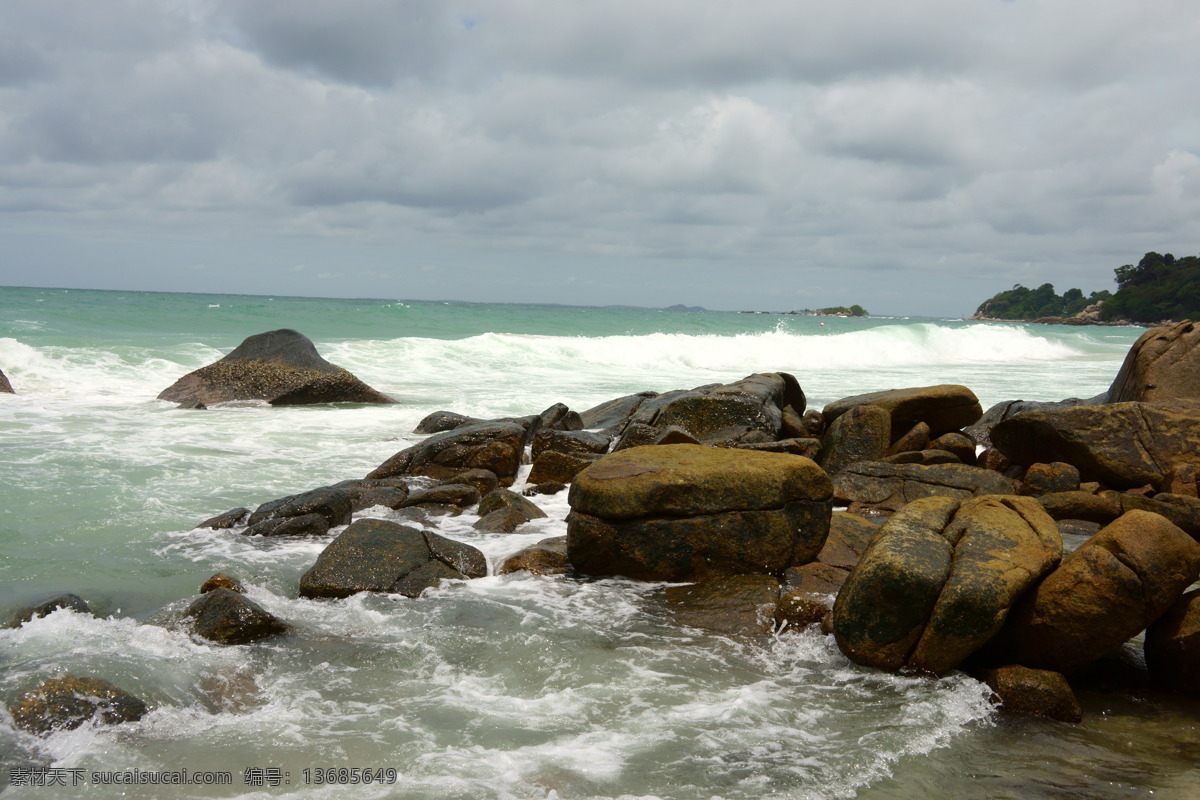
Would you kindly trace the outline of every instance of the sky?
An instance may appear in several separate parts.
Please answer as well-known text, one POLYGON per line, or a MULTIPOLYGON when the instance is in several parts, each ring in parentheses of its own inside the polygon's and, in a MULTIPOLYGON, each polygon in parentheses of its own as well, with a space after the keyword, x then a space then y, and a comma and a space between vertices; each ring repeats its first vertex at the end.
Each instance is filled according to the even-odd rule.
POLYGON ((860 303, 873 313, 960 317, 1013 284, 1114 290, 1113 270, 1151 250, 1193 256, 1200 252, 1200 10, 1194 0, 1098 3, 1093 0, 431 0, 4 0, 0 5, 0 285, 665 307, 677 303, 732 310, 785 310, 860 303))

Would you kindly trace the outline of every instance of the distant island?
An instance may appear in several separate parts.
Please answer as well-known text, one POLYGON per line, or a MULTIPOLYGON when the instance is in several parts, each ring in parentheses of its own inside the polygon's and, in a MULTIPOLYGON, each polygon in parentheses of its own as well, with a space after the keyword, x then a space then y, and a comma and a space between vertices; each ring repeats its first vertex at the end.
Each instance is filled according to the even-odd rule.
POLYGON ((738 313, 747 313, 762 314, 777 313, 789 315, 827 316, 850 317, 861 317, 870 316, 869 312, 860 305, 856 304, 849 307, 839 306, 817 309, 792 310, 784 312, 742 311, 738 313))
POLYGON ((706 308, 698 306, 688 306, 681 304, 677 304, 663 308, 662 310, 671 311, 683 311, 696 312, 707 311, 706 308))
POLYGON ((1069 289, 1060 296, 1049 282, 1033 290, 1019 284, 997 294, 980 305, 971 320, 1005 320, 1070 324, 1154 324, 1174 320, 1200 318, 1200 256, 1189 256, 1178 259, 1171 254, 1149 252, 1135 265, 1125 265, 1114 270, 1118 289, 1115 294, 1106 290, 1094 292, 1086 298, 1078 288, 1069 289))

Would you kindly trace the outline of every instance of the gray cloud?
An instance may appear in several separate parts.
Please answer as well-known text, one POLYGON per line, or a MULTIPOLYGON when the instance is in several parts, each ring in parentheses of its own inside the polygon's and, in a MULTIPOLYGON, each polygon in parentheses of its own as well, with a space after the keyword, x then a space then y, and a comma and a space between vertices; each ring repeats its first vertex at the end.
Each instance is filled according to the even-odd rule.
MULTIPOLYGON (((1157 0, 1136 6, 945 0, 728 4, 678 0, 593 3, 345 0, 36 1, 0 4, 0 236, 32 255, 57 232, 102 250, 115 234, 124 242, 116 265, 176 248, 227 291, 255 291, 284 274, 299 293, 331 290, 313 275, 337 273, 345 294, 446 295, 423 267, 455 272, 464 299, 773 305, 786 285, 791 306, 856 301, 878 311, 957 314, 1016 280, 1097 289, 1110 284, 1112 269, 1150 249, 1200 252, 1200 87, 1196 83, 1200 21, 1185 2, 1157 0), (255 277, 238 265, 237 247, 254 254, 255 277)), ((0 259, 0 283, 29 283, 28 272, 11 257, 0 259)), ((129 273, 116 266, 92 272, 92 285, 126 286, 129 273)), ((41 272, 47 282, 75 280, 80 271, 41 272)))

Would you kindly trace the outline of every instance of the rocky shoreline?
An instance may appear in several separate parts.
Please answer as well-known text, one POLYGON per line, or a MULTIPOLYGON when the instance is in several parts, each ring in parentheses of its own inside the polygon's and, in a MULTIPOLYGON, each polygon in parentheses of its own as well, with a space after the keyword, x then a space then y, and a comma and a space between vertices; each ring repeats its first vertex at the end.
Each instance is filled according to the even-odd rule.
MULTIPOLYGON (((909 387, 848 397, 811 410, 798 380, 788 373, 756 373, 734 383, 620 397, 578 413, 559 403, 526 417, 480 421, 447 411, 429 415, 415 430, 428 438, 391 456, 367 475, 218 515, 197 525, 197 536, 220 530, 251 536, 333 537, 299 581, 296 594, 313 602, 370 591, 419 599, 428 588, 489 574, 481 551, 435 532, 438 517, 474 513, 477 531, 510 532, 542 514, 536 497, 568 490, 567 533, 512 554, 495 569, 592 580, 608 577, 681 583, 664 594, 680 623, 750 638, 817 624, 851 661, 885 671, 938 675, 964 669, 989 684, 1005 709, 1077 721, 1080 714, 1070 684, 1145 630, 1145 681, 1165 692, 1200 694, 1200 590, 1188 590, 1200 574, 1200 376, 1200 331, 1188 322, 1147 331, 1131 349, 1109 392, 1097 398, 1049 403, 1005 402, 985 411, 965 385, 909 387)), ((11 704, 15 721, 34 733, 73 727, 94 718, 113 724, 140 716, 146 706, 91 675, 51 679, 11 704)), ((215 575, 185 610, 167 615, 167 623, 217 645, 284 639, 297 620, 279 620, 244 596, 236 579, 215 575)), ((14 626, 61 607, 86 612, 82 599, 65 594, 15 611, 14 626)), ((233 358, 227 378, 241 381, 233 358)))

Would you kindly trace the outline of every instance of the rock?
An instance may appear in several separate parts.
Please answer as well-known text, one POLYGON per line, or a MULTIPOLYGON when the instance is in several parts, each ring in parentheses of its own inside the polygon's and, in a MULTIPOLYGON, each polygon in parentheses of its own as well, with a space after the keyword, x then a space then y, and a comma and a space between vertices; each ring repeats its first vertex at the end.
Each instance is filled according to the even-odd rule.
POLYGON ((1030 465, 1025 474, 1019 492, 1023 495, 1035 497, 1053 493, 1065 493, 1079 491, 1080 481, 1079 471, 1073 465, 1061 462, 1056 462, 1049 464, 1039 463, 1030 465))
POLYGON ((856 565, 874 537, 880 531, 880 525, 861 516, 842 511, 833 512, 831 520, 829 534, 823 547, 816 557, 817 562, 844 569, 848 571, 856 565))
POLYGON ((511 533, 529 520, 521 510, 514 506, 504 506, 482 516, 471 528, 484 532, 505 533, 511 533))
POLYGON ((184 611, 184 616, 192 619, 196 634, 206 639, 223 644, 245 644, 288 632, 288 626, 256 603, 230 588, 217 587, 203 594, 184 611))
MULTIPOLYGON (((886 456, 892 456, 902 452, 927 450, 931 440, 930 429, 927 423, 919 422, 893 443, 886 452, 886 456)), ((890 413, 889 415, 889 427, 890 425, 890 413)))
POLYGON ((1030 667, 1059 671, 1068 674, 1120 648, 1122 644, 1161 617, 1200 573, 1200 544, 1163 517, 1135 509, 1124 514, 1070 554, 1040 585, 1016 606, 994 648, 1006 659, 1030 667))
POLYGON ((534 434, 543 430, 572 431, 581 431, 584 427, 581 416, 562 403, 556 403, 546 409, 538 415, 539 419, 538 427, 534 434))
POLYGON ((784 591, 793 591, 815 596, 826 595, 837 595, 850 575, 850 570, 816 562, 794 567, 789 567, 783 574, 784 591))
POLYGON ((372 507, 381 507, 396 509, 403 507, 409 496, 407 489, 391 486, 374 488, 361 488, 349 490, 352 506, 352 511, 356 513, 372 507))
POLYGON ((413 430, 413 434, 425 435, 449 431, 466 425, 480 423, 479 419, 448 411, 435 411, 421 420, 413 430))
POLYGON ((463 513, 463 509, 457 506, 432 504, 427 504, 399 509, 388 516, 395 521, 404 522, 410 522, 428 527, 436 527, 433 519, 450 516, 458 516, 463 513))
POLYGON ((88 677, 65 676, 45 681, 36 688, 19 696, 10 708, 14 723, 22 729, 41 735, 48 734, 56 730, 72 730, 90 721, 111 725, 140 720, 149 710, 144 701, 105 681, 88 677))
POLYGON ((352 505, 350 496, 346 491, 329 487, 323 487, 306 492, 277 499, 260 505, 247 520, 247 524, 252 527, 263 521, 304 516, 314 514, 321 516, 330 528, 349 524, 352 517, 352 505))
POLYGON ((917 451, 903 451, 880 459, 880 463, 891 464, 916 464, 924 466, 931 466, 945 464, 962 464, 961 460, 950 451, 928 449, 917 451))
POLYGON ((446 480, 445 484, 463 484, 474 487, 482 498, 499 487, 499 479, 492 471, 483 469, 473 469, 457 473, 446 480))
POLYGON ((733 448, 798 455, 815 460, 820 452, 821 443, 819 439, 806 437, 807 438, 788 438, 773 442, 756 442, 733 444, 733 448))
POLYGON ((186 375, 158 395, 158 399, 179 403, 185 407, 204 407, 223 402, 257 400, 276 405, 339 403, 391 404, 395 401, 367 385, 347 371, 322 359, 308 338, 294 330, 282 329, 248 337, 236 349, 220 360, 186 375))
POLYGON ((693 436, 685 430, 676 426, 669 426, 659 432, 651 443, 655 445, 680 444, 701 444, 700 440, 693 436))
POLYGON ((1144 646, 1147 665, 1151 677, 1157 686, 1173 691, 1195 695, 1200 693, 1200 588, 1185 594, 1176 601, 1163 616, 1148 628, 1144 646))
POLYGON ((62 593, 47 597, 13 611, 5 627, 16 628, 36 618, 44 617, 59 609, 66 609, 77 613, 92 614, 91 609, 83 599, 77 595, 69 593, 62 593))
POLYGON ((401 506, 403 508, 430 504, 439 505, 450 505, 462 508, 467 508, 478 504, 481 500, 479 492, 474 486, 463 484, 441 484, 428 489, 412 492, 401 506))
POLYGON ((818 596, 804 591, 789 590, 781 593, 775 613, 774 623, 782 628, 800 629, 813 625, 819 625, 831 614, 831 609, 818 596))
POLYGON ((671 587, 666 590, 666 597, 678 620, 683 624, 725 634, 744 635, 767 635, 773 631, 776 611, 780 595, 779 581, 767 575, 729 575, 694 585, 671 587))
POLYGON ((849 465, 865 461, 877 461, 886 455, 891 439, 891 415, 886 409, 872 405, 860 405, 852 408, 832 421, 824 437, 818 463, 828 474, 833 475, 849 465))
POLYGON ((1198 468, 1192 464, 1182 464, 1173 466, 1167 476, 1167 480, 1163 487, 1163 491, 1167 493, 1196 497, 1200 494, 1197 484, 1198 468))
POLYGON ((619 435, 631 418, 645 401, 659 396, 656 392, 644 392, 608 401, 585 411, 580 414, 583 428, 589 430, 603 430, 613 435, 619 435))
POLYGON ((498 576, 519 571, 526 571, 536 575, 552 575, 569 573, 571 569, 567 556, 567 536, 562 536, 544 539, 529 547, 523 549, 505 559, 497 571, 498 576))
POLYGON ((943 434, 930 442, 929 449, 945 451, 954 455, 959 462, 970 465, 975 465, 977 460, 976 451, 976 444, 965 434, 954 432, 943 434))
POLYGON ((568 551, 573 567, 584 575, 622 575, 643 580, 694 581, 725 574, 752 573, 781 574, 786 567, 811 561, 824 544, 830 520, 829 479, 812 461, 797 456, 691 445, 646 446, 609 454, 577 476, 568 498, 573 510, 568 517, 568 551))
POLYGON ((679 427, 706 444, 777 440, 782 427, 782 409, 789 405, 800 414, 807 404, 804 394, 795 378, 788 373, 764 373, 752 375, 730 384, 717 384, 698 387, 689 391, 675 391, 645 399, 631 416, 625 428, 637 422, 662 430, 674 426, 679 427))
POLYGON ((521 464, 524 449, 525 429, 512 422, 487 422, 464 426, 447 432, 432 435, 423 441, 392 456, 368 475, 369 480, 405 475, 422 475, 439 479, 446 479, 465 470, 485 469, 494 473, 502 485, 511 485, 521 464))
POLYGON ((434 586, 444 577, 463 579, 486 576, 486 560, 478 550, 434 534, 388 521, 375 519, 360 519, 353 523, 327 547, 300 580, 300 596, 311 598, 340 598, 364 591, 398 592, 414 598, 430 586, 434 586), (419 570, 420 581, 409 577, 419 570), (428 562, 437 561, 449 571, 428 562))
POLYGON ((781 427, 779 435, 781 439, 786 438, 815 438, 823 433, 823 427, 816 435, 812 432, 804 414, 797 411, 788 403, 781 410, 781 427))
POLYGON ((488 514, 505 507, 516 507, 526 520, 547 518, 547 514, 536 504, 524 497, 506 489, 498 489, 488 494, 480 503, 479 510, 480 515, 488 514))
POLYGON ((925 497, 940 496, 958 499, 987 494, 1015 494, 1015 482, 994 472, 977 467, 958 464, 949 464, 925 466, 916 464, 889 464, 877 462, 864 462, 849 466, 833 477, 834 497, 839 504, 854 504, 854 508, 896 511, 913 501, 925 497))
POLYGON ((244 587, 240 582, 228 575, 223 573, 218 573, 209 577, 201 586, 199 590, 200 594, 204 594, 219 588, 228 589, 235 592, 244 593, 244 587))
POLYGON ((302 516, 267 519, 246 528, 242 533, 248 536, 265 536, 269 537, 286 536, 323 536, 329 532, 330 527, 326 518, 318 514, 307 514, 302 516))
POLYGON ((957 385, 938 385, 934 386, 883 391, 843 398, 825 406, 822 412, 827 425, 852 408, 865 405, 879 406, 891 414, 891 440, 897 440, 920 422, 926 422, 932 436, 958 430, 979 420, 982 410, 977 397, 968 387, 957 385))
POLYGON ((1058 409, 1103 402, 1103 396, 1087 400, 1075 398, 1054 402, 1047 402, 1016 400, 1002 402, 989 408, 977 422, 967 427, 962 431, 978 445, 987 448, 991 448, 991 430, 999 423, 1025 411, 1058 409))
POLYGON ((1121 515, 1122 511, 1120 504, 1107 498, 1081 491, 1044 494, 1037 498, 1039 502, 1051 517, 1056 520, 1081 520, 1104 524, 1108 524, 1121 515))
POLYGON ((1018 665, 1010 665, 982 671, 975 676, 993 690, 1003 710, 1012 713, 1044 717, 1059 721, 1076 723, 1082 721, 1082 710, 1067 680, 1061 673, 1045 670, 1037 670, 1018 665))
POLYGON ((15 393, 9 380, 2 370, 0 370, 0 393, 15 393))
POLYGON ((1152 498, 1143 497, 1133 493, 1127 492, 1119 495, 1122 511, 1141 510, 1152 512, 1164 517, 1194 538, 1200 540, 1200 499, 1183 495, 1174 495, 1167 493, 1158 493, 1152 498))
POLYGON ((1200 399, 1200 329, 1190 320, 1147 330, 1130 349, 1107 395, 1108 403, 1135 401, 1151 402, 1181 398, 1200 399))
POLYGON ((1033 499, 1013 496, 984 496, 961 501, 945 497, 928 497, 909 504, 884 524, 841 589, 834 607, 833 627, 838 646, 854 662, 890 671, 907 669, 939 676, 955 668, 998 633, 1014 602, 1041 577, 1058 564, 1063 549, 1056 525, 1033 499))
POLYGON ((1122 403, 1107 405, 1084 405, 1054 410, 1024 412, 998 424, 992 431, 993 444, 1014 462, 1027 465, 1039 462, 1067 462, 1077 467, 1083 481, 1096 481, 1118 488, 1130 488, 1150 484, 1160 487, 1166 480, 1168 471, 1178 464, 1200 464, 1200 401, 1175 400, 1158 403, 1122 403))
POLYGON ((607 436, 586 431, 562 431, 544 428, 535 435, 531 448, 533 464, 528 481, 535 484, 553 481, 569 484, 576 474, 608 451, 610 440, 607 436))
POLYGON ((662 431, 648 424, 637 422, 631 422, 624 427, 623 431, 616 441, 612 449, 613 452, 654 444, 662 431))
POLYGON ((240 526, 245 525, 251 513, 249 509, 245 508, 236 508, 208 519, 200 523, 195 527, 198 529, 228 529, 240 526))
POLYGON ((560 493, 568 488, 566 484, 555 481, 544 481, 537 484, 527 486, 523 493, 524 496, 546 495, 552 495, 560 493))

